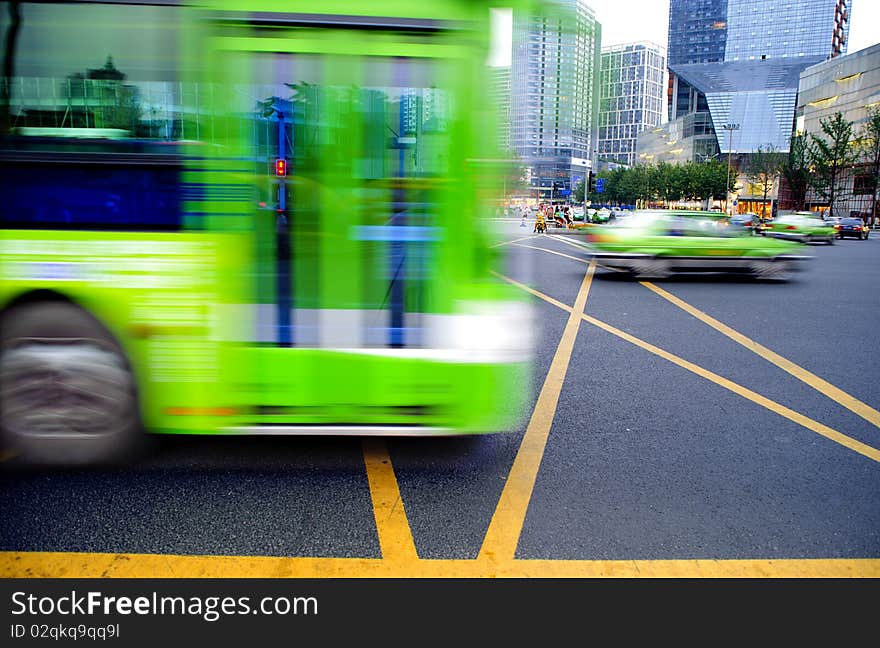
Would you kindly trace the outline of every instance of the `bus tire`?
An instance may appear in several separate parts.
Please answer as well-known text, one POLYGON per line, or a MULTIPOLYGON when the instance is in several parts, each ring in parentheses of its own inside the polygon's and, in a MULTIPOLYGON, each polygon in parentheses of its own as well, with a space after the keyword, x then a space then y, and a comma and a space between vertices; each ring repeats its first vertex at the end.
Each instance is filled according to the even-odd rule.
POLYGON ((0 429, 4 447, 16 460, 26 464, 79 465, 113 463, 131 458, 142 438, 135 378, 122 347, 109 331, 86 311, 71 303, 59 301, 43 301, 12 306, 0 320, 0 429))

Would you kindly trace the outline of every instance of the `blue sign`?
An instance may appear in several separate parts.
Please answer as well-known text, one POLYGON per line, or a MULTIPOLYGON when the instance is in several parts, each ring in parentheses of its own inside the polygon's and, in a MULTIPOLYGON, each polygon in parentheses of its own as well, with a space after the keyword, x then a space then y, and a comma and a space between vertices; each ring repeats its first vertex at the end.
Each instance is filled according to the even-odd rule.
POLYGON ((596 181, 596 192, 599 193, 603 193, 604 191, 604 178, 597 178, 596 181))
POLYGON ((571 194, 571 191, 568 189, 561 189, 558 193, 562 196, 567 196, 571 194))

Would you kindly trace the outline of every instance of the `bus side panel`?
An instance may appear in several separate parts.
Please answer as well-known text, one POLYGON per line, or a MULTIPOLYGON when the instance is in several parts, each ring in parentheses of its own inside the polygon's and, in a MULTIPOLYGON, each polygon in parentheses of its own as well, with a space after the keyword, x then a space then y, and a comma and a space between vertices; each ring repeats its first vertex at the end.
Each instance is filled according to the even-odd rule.
POLYGON ((193 431, 214 429, 223 417, 232 415, 230 387, 221 371, 221 347, 226 341, 242 335, 238 330, 248 325, 246 320, 224 321, 218 305, 238 300, 233 270, 244 265, 235 235, 191 233, 151 233, 69 232, 0 230, 0 303, 4 306, 36 290, 47 291, 82 306, 106 326, 124 348, 137 380, 143 421, 149 430, 193 431))

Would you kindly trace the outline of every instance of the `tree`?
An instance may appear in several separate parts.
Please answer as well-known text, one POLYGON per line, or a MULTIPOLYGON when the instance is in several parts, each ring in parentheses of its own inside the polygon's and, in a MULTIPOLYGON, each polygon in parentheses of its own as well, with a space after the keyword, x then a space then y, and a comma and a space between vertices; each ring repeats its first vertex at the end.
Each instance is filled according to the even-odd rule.
POLYGON ((878 204, 878 177, 880 177, 880 108, 872 108, 867 110, 867 120, 864 124, 859 134, 862 145, 862 159, 866 164, 869 180, 872 199, 871 220, 872 226, 876 221, 876 212, 878 204))
POLYGON ((844 118, 840 111, 830 117, 819 119, 823 136, 810 135, 810 155, 812 163, 813 173, 809 175, 811 185, 817 193, 829 201, 829 214, 833 217, 835 201, 842 192, 842 182, 844 174, 852 167, 858 157, 858 150, 853 145, 853 124, 844 118))
POLYGON ((691 196, 701 200, 710 201, 715 198, 725 196, 735 186, 736 180, 735 175, 728 175, 727 165, 719 160, 709 160, 702 163, 692 165, 689 171, 686 185, 691 196))
POLYGON ((670 164, 666 162, 661 162, 649 170, 650 180, 650 186, 655 187, 658 195, 663 199, 667 206, 670 202, 678 200, 684 195, 684 170, 683 166, 670 164))
POLYGON ((780 168, 780 174, 785 180, 789 190, 791 202, 796 210, 803 210, 806 202, 806 195, 810 180, 810 157, 807 134, 791 136, 788 156, 784 160, 780 168))
POLYGON ((767 199, 779 174, 785 159, 785 155, 776 150, 771 143, 764 147, 759 147, 749 158, 747 170, 747 177, 750 183, 761 188, 763 213, 767 214, 767 199))

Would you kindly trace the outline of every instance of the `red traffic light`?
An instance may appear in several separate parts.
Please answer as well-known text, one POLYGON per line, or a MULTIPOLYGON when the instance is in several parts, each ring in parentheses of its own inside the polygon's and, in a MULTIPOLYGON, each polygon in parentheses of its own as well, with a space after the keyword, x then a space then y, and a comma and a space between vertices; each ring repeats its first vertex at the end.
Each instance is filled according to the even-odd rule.
POLYGON ((275 159, 275 176, 286 176, 287 169, 286 160, 284 159, 275 159))

